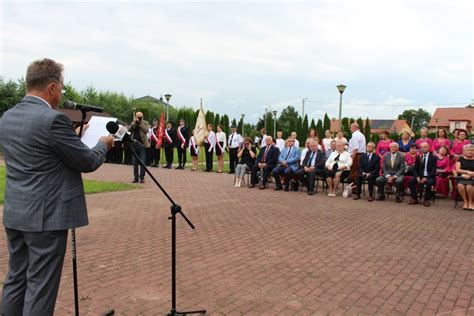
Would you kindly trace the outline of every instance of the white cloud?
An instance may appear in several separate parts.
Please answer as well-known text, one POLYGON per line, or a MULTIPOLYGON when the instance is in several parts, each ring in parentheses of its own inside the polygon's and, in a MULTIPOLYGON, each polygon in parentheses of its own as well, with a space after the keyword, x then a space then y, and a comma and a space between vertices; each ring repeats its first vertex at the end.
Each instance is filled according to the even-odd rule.
MULTIPOLYGON (((26 65, 37 57, 49 56, 66 64, 66 80, 81 89, 91 84, 98 89, 121 91, 128 95, 160 95, 168 92, 173 93, 173 104, 197 106, 203 97, 206 109, 226 113, 235 118, 245 111, 248 118, 258 117, 269 106, 280 111, 289 104, 300 104, 303 97, 330 103, 308 103, 306 113, 320 115, 326 111, 337 118, 339 94, 334 87, 341 82, 349 85, 343 101, 367 100, 367 104, 388 104, 395 101, 416 104, 468 101, 474 90, 472 52, 468 43, 472 42, 471 1, 432 1, 424 0, 385 2, 370 0, 353 1, 325 0, 311 2, 289 1, 246 1, 236 2, 164 1, 116 2, 106 1, 84 2, 78 1, 50 2, 38 1, 0 3, 2 21, 0 55, 1 76, 15 79, 24 75, 26 65)), ((348 104, 342 110, 349 115, 391 117, 401 113, 402 107, 353 106, 348 104)))

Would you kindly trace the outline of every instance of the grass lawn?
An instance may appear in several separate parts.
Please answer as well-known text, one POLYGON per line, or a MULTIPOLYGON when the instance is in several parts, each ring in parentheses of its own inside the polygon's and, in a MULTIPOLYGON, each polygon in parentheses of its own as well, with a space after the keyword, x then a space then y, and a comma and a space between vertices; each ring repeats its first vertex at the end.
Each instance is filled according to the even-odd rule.
MULTIPOLYGON (((139 187, 134 185, 125 183, 109 182, 90 180, 83 179, 86 194, 105 192, 119 191, 126 190, 136 189, 139 187)), ((5 166, 0 166, 0 204, 4 203, 5 183, 5 166)))

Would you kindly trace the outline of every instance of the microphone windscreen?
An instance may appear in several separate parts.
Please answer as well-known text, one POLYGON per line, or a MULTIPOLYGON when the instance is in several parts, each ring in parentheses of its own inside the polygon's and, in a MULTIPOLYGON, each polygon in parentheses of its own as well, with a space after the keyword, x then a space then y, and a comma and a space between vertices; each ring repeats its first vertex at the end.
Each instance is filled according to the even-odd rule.
POLYGON ((116 122, 112 121, 109 121, 106 125, 106 127, 107 131, 111 134, 116 134, 117 130, 118 132, 119 126, 116 122))
POLYGON ((76 106, 76 103, 69 100, 65 100, 67 101, 64 101, 63 106, 66 109, 70 109, 74 110, 76 106))

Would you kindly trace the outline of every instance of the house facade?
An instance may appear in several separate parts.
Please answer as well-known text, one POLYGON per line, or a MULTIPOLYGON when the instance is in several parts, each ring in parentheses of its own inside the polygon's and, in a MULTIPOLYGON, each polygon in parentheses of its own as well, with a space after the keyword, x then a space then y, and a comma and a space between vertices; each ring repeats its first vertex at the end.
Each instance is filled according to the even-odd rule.
POLYGON ((456 129, 463 129, 467 130, 471 135, 472 131, 472 127, 474 123, 474 106, 471 104, 465 107, 455 108, 437 108, 434 113, 428 125, 431 132, 436 132, 436 129, 443 128, 452 133, 456 129))

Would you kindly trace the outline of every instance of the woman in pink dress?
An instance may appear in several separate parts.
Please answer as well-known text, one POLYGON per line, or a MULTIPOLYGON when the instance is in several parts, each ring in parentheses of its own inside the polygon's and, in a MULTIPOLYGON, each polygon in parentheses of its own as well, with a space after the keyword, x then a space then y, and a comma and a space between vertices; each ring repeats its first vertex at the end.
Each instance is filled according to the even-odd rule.
POLYGON ((390 151, 390 145, 393 141, 389 138, 389 131, 385 130, 385 132, 384 130, 380 136, 380 139, 377 144, 376 150, 376 154, 380 156, 383 162, 383 156, 385 153, 390 151))
POLYGON ((436 187, 436 191, 442 195, 446 198, 449 194, 449 179, 448 177, 452 175, 452 170, 453 166, 451 164, 451 158, 449 155, 449 148, 446 146, 441 146, 437 155, 438 158, 437 163, 436 187))
POLYGON ((449 150, 451 146, 451 141, 447 138, 447 134, 445 129, 444 128, 440 128, 437 133, 437 138, 435 138, 432 142, 431 150, 433 153, 437 153, 442 146, 446 146, 449 150))
POLYGON ((467 131, 461 128, 458 132, 458 137, 453 142, 452 149, 451 147, 451 152, 455 157, 459 157, 462 156, 463 152, 463 146, 471 143, 470 142, 470 141, 466 139, 467 137, 467 131))
POLYGON ((432 139, 430 138, 428 138, 428 129, 424 127, 420 129, 420 138, 416 140, 416 145, 418 150, 420 150, 420 148, 421 144, 425 142, 428 143, 428 144, 431 149, 432 143, 432 139))

